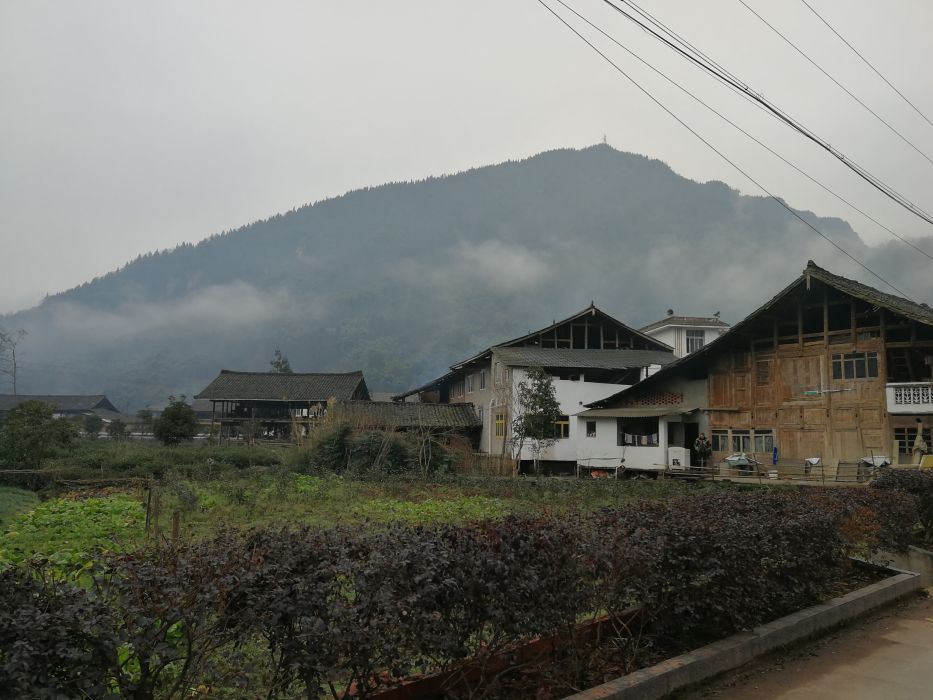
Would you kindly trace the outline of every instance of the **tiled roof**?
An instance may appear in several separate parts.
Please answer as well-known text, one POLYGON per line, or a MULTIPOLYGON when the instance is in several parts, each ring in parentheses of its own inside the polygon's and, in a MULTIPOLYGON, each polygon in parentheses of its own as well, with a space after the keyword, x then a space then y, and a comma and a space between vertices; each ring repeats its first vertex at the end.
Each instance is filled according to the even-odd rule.
POLYGON ((663 381, 682 368, 702 361, 730 340, 736 333, 740 332, 761 314, 766 312, 777 304, 800 285, 812 279, 816 279, 842 292, 872 304, 892 311, 905 317, 933 327, 933 310, 927 305, 886 293, 859 282, 836 275, 818 266, 811 259, 801 275, 766 303, 721 335, 695 352, 687 355, 669 364, 657 372, 631 387, 599 401, 587 404, 587 408, 602 408, 612 406, 619 400, 638 394, 663 381))
POLYGON ((333 397, 339 400, 368 399, 369 394, 361 371, 346 373, 296 373, 240 372, 221 370, 219 376, 193 398, 214 400, 325 401, 333 397))
POLYGON ((671 352, 658 350, 634 350, 628 349, 608 350, 553 349, 528 346, 524 347, 502 347, 493 349, 494 356, 507 365, 525 367, 535 366, 590 369, 623 369, 653 365, 666 365, 675 359, 671 352))
POLYGON ((666 326, 710 327, 728 328, 729 324, 725 323, 718 317, 700 317, 671 315, 648 325, 639 330, 644 333, 666 326))
POLYGON ((398 429, 403 428, 469 429, 481 427, 481 423, 470 403, 451 404, 415 403, 398 402, 341 401, 334 406, 330 414, 331 418, 341 421, 345 421, 357 427, 398 429))
POLYGON ((39 401, 47 404, 60 411, 69 412, 90 411, 96 408, 101 408, 114 411, 118 410, 104 395, 0 395, 0 411, 7 411, 11 410, 20 404, 27 401, 39 401))
POLYGON ((895 312, 907 318, 924 324, 933 326, 933 309, 925 303, 919 303, 881 291, 856 281, 836 275, 818 266, 812 261, 808 261, 808 265, 804 272, 804 277, 809 276, 819 280, 836 289, 866 302, 895 312))

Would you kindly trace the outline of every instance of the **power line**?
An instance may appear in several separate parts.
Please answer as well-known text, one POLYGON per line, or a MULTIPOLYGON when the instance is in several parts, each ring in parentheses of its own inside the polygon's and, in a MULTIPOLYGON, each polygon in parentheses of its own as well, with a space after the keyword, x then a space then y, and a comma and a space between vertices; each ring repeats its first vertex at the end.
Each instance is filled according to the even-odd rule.
MULTIPOLYGON (((773 116, 830 154, 887 197, 926 222, 933 225, 933 216, 914 204, 903 195, 851 159, 792 117, 741 81, 722 71, 677 43, 633 16, 610 0, 601 1, 637 25, 676 52, 734 90, 745 95, 757 103, 773 116)), ((625 5, 633 8, 637 7, 632 0, 621 0, 625 5)), ((639 13, 650 17, 649 13, 638 8, 639 13)))
POLYGON ((555 0, 563 7, 631 56, 675 87, 763 148, 828 193, 889 233, 894 237, 912 248, 932 261, 933 256, 876 219, 814 177, 809 174, 727 117, 689 90, 678 83, 666 74, 642 58, 579 12, 562 0, 555 0))
POLYGON ((873 110, 864 102, 824 69, 785 35, 770 23, 743 0, 737 1, 782 39, 798 53, 860 105, 889 129, 893 133, 933 165, 933 160, 924 152, 892 125, 873 110))
POLYGON ((858 265, 903 297, 911 298, 890 282, 863 263, 837 243, 806 220, 796 211, 775 195, 674 113, 656 98, 646 89, 553 9, 542 0, 536 1, 633 85, 659 107, 740 173, 777 203, 805 225, 858 265))
POLYGON ((877 75, 919 115, 931 126, 933 126, 933 122, 910 100, 899 90, 862 54, 848 41, 821 15, 805 0, 800 1, 854 53, 877 75))

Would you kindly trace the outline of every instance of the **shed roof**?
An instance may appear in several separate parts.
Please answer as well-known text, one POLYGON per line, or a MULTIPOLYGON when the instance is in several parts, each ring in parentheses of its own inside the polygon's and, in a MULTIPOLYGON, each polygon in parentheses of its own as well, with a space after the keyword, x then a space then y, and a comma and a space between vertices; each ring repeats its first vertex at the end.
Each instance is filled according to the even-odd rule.
POLYGON ((525 367, 534 366, 591 369, 626 369, 634 367, 646 367, 650 365, 666 365, 675 359, 671 352, 660 350, 642 350, 620 349, 600 350, 556 349, 526 346, 522 347, 505 347, 493 348, 496 358, 508 365, 525 367))
POLYGON ((197 399, 222 400, 232 401, 241 400, 270 401, 326 401, 332 397, 340 400, 365 399, 369 396, 362 371, 343 373, 299 373, 241 372, 221 369, 220 374, 204 389, 193 397, 197 399))
POLYGON ((834 274, 816 265, 814 261, 809 260, 801 275, 762 306, 725 332, 698 350, 670 363, 657 372, 638 383, 607 398, 588 404, 586 408, 604 408, 614 406, 619 401, 651 387, 668 378, 678 371, 702 361, 712 353, 717 351, 758 317, 772 308, 798 287, 815 279, 844 293, 878 307, 886 309, 923 324, 933 326, 933 310, 928 305, 883 292, 863 283, 834 274))
POLYGON ((481 427, 481 423, 471 403, 450 404, 414 403, 387 401, 340 401, 333 408, 330 415, 337 420, 346 421, 356 426, 374 428, 418 428, 445 429, 468 429, 481 427))
POLYGON ((105 409, 110 411, 117 412, 117 408, 113 405, 105 395, 28 395, 19 394, 15 395, 0 395, 0 411, 8 411, 27 401, 38 401, 47 404, 60 411, 69 412, 93 411, 95 409, 105 409))

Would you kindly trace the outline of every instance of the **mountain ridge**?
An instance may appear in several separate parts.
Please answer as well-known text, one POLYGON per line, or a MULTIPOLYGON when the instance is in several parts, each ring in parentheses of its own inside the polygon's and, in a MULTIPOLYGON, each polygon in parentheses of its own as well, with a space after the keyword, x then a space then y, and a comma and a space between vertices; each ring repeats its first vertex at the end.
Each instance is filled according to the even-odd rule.
MULTIPOLYGON (((859 276, 851 264, 835 262, 836 252, 770 198, 743 195, 718 180, 699 183, 679 175, 663 161, 598 145, 583 149, 557 149, 526 158, 411 182, 386 183, 311 203, 171 250, 146 254, 107 274, 44 299, 38 306, 0 318, 0 325, 27 328, 22 390, 105 393, 130 408, 161 401, 170 393, 195 393, 223 367, 264 370, 275 345, 282 347, 297 371, 333 371, 363 367, 371 388, 395 390, 422 383, 474 349, 563 317, 593 300, 607 312, 636 327, 659 318, 668 307, 704 315, 718 310, 733 321, 796 276, 810 257, 842 275, 859 276)), ((799 214, 861 257, 875 258, 882 269, 908 271, 929 299, 933 288, 918 261, 891 245, 868 247, 844 220, 803 211, 799 214)))

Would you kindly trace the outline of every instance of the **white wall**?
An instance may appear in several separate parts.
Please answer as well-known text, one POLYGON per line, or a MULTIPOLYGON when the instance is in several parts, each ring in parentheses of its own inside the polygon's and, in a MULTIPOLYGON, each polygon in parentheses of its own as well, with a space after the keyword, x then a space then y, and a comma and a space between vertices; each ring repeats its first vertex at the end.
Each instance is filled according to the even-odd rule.
MULTIPOLYGON (((585 439, 585 423, 580 424, 573 415, 585 409, 585 404, 600 400, 626 389, 629 385, 611 384, 585 381, 585 370, 581 370, 582 381, 575 381, 552 379, 561 413, 570 417, 569 438, 557 441, 540 453, 539 460, 577 461, 577 443, 585 439)), ((517 397, 518 383, 526 378, 526 371, 515 368, 513 372, 513 391, 517 397)), ((526 460, 534 458, 527 444, 522 451, 521 458, 526 460)))
POLYGON ((665 326, 658 329, 646 332, 646 334, 670 346, 674 349, 674 356, 680 358, 687 354, 686 349, 686 329, 704 331, 704 345, 707 345, 717 338, 728 329, 720 327, 707 327, 707 328, 692 326, 665 326))

